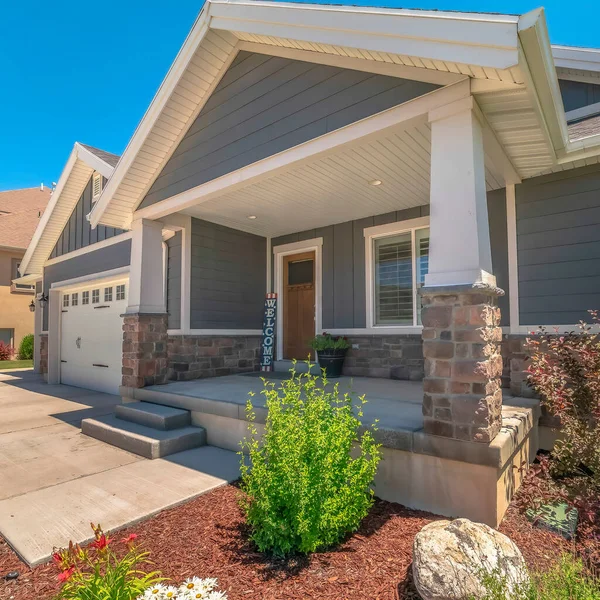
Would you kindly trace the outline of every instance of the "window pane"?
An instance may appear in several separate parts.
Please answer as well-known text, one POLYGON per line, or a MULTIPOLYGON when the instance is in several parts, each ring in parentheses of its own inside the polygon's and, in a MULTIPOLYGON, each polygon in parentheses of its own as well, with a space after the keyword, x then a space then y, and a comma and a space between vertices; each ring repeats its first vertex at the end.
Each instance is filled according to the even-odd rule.
MULTIPOLYGON (((420 289, 424 284, 425 276, 428 272, 429 252, 429 228, 415 230, 415 238, 417 261, 416 259, 417 269, 417 289, 420 289)), ((417 324, 421 325, 421 316, 422 300, 419 293, 418 298, 417 324)))
POLYGON ((407 233, 374 240, 375 268, 375 323, 379 325, 413 325, 412 257, 411 245, 411 233, 407 233))
POLYGON ((288 263, 288 285, 296 285, 309 284, 313 282, 313 274, 314 270, 313 265, 314 260, 303 260, 301 261, 296 261, 288 263))
POLYGON ((63 307, 68 307, 69 305, 69 294, 65 294, 63 297, 63 307))

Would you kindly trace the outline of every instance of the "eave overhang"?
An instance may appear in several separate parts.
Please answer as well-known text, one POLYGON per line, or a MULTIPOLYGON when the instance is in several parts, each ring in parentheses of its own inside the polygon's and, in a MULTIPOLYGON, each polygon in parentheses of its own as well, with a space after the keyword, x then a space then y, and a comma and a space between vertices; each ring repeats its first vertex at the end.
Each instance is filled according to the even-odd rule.
POLYGON ((38 276, 42 273, 43 267, 50 254, 91 176, 95 170, 109 180, 115 168, 105 162, 81 144, 76 142, 64 168, 46 209, 39 222, 21 263, 20 272, 29 276, 38 276))

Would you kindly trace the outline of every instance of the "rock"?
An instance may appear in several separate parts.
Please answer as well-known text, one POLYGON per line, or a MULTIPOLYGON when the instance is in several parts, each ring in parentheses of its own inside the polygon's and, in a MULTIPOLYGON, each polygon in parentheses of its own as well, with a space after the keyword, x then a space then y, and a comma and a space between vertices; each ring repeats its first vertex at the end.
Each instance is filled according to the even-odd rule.
POLYGON ((529 581, 526 565, 520 550, 509 538, 486 525, 472 522, 467 519, 457 519, 453 521, 435 521, 426 526, 416 535, 413 546, 413 576, 416 588, 423 600, 477 600, 486 597, 486 591, 482 581, 486 573, 493 573, 506 582, 507 592, 507 600, 522 585, 529 581))

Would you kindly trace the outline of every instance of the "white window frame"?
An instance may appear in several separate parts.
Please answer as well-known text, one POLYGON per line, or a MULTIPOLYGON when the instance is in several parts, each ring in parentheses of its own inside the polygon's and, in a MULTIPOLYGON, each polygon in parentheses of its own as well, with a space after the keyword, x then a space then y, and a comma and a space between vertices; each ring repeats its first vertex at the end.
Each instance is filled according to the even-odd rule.
POLYGON ((367 330, 376 333, 421 333, 422 325, 417 325, 417 281, 415 243, 415 232, 420 229, 428 228, 430 224, 430 217, 421 217, 415 219, 385 224, 364 229, 365 247, 366 300, 366 318, 367 330), (410 232, 412 247, 413 309, 413 325, 381 325, 375 324, 375 292, 374 269, 374 240, 410 232))

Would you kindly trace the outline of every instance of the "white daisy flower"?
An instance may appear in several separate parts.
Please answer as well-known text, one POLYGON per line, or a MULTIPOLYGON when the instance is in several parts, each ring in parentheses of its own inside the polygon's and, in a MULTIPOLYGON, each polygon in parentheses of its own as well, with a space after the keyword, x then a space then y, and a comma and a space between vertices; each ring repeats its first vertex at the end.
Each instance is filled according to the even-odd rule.
POLYGON ((227 596, 225 592, 217 591, 212 591, 206 596, 206 600, 227 600, 227 596))
POLYGON ((138 600, 162 600, 162 593, 165 588, 164 584, 158 583, 151 587, 146 590, 142 596, 139 596, 138 600))
POLYGON ((192 577, 187 579, 180 585, 179 589, 180 593, 185 593, 189 591, 200 590, 204 589, 204 580, 198 577, 192 577))
POLYGON ((178 591, 177 587, 173 586, 166 586, 163 591, 162 593, 161 600, 177 600, 178 598, 178 591))

